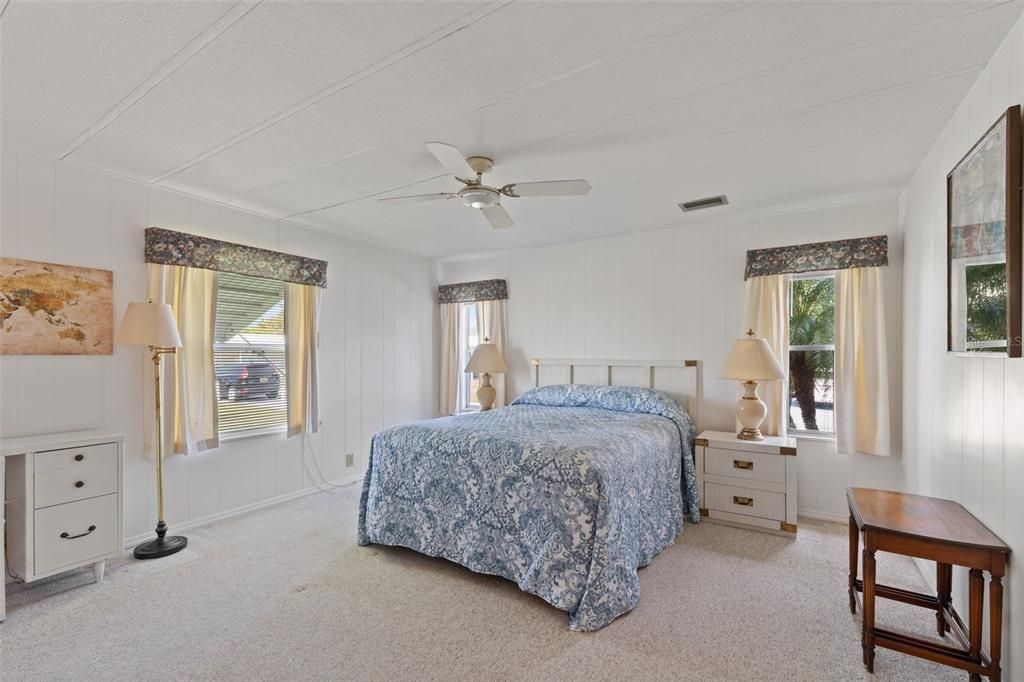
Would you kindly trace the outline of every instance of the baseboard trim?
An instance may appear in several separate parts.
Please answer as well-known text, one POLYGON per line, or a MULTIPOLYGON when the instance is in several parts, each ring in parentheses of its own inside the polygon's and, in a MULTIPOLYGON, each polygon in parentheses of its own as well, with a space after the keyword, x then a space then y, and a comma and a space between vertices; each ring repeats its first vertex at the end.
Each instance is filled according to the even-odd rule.
POLYGON ((802 517, 815 520, 827 521, 843 523, 848 521, 848 515, 842 514, 838 514, 813 510, 798 509, 798 517, 802 517))
MULTIPOLYGON (((329 490, 325 485, 318 485, 231 509, 184 522, 171 524, 171 530, 176 533, 185 531, 212 523, 283 503, 315 493, 329 490)), ((154 533, 150 532, 142 534, 125 539, 124 549, 130 549, 139 544, 152 538, 154 533)), ((329 485, 347 487, 362 481, 364 475, 360 474, 330 482, 329 485)))

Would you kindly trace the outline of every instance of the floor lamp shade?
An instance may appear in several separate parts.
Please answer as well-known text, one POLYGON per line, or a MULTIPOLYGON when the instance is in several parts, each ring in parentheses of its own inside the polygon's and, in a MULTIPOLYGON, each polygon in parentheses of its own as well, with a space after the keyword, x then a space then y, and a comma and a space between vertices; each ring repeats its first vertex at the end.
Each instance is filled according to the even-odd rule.
POLYGON ((481 382, 477 392, 477 396, 481 411, 486 411, 492 409, 496 396, 496 391, 490 381, 490 375, 494 373, 506 373, 508 368, 496 344, 485 342, 477 345, 464 371, 468 373, 481 373, 481 382))
POLYGON ((123 345, 140 345, 165 348, 181 347, 182 343, 171 306, 167 304, 146 302, 130 302, 126 311, 116 337, 116 343, 123 345))
POLYGON ((134 547, 134 556, 138 559, 153 559, 176 553, 187 546, 187 538, 180 536, 167 536, 167 527, 164 518, 163 471, 163 437, 161 407, 161 357, 165 354, 172 354, 183 345, 171 306, 167 304, 147 302, 131 302, 128 307, 116 336, 116 344, 148 346, 151 351, 154 375, 157 506, 158 522, 155 531, 157 537, 134 547))
POLYGON ((732 350, 726 359, 719 374, 720 378, 743 381, 744 394, 736 403, 736 416, 741 426, 738 438, 744 440, 764 440, 759 428, 767 413, 767 407, 757 394, 758 382, 780 380, 785 378, 784 371, 764 338, 754 338, 752 330, 748 330, 747 337, 737 340, 732 350))

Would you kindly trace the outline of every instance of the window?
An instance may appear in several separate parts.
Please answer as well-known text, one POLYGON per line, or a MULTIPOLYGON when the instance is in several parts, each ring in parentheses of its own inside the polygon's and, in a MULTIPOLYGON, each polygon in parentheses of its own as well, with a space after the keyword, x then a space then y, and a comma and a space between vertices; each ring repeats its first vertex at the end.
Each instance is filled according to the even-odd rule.
POLYGON ((479 375, 461 372, 467 365, 473 352, 480 341, 478 337, 477 305, 473 303, 461 303, 460 308, 460 325, 461 329, 460 350, 460 362, 459 367, 461 379, 459 386, 459 401, 460 411, 468 411, 479 410, 479 403, 476 396, 479 385, 479 375))
POLYGON ((834 298, 835 283, 834 274, 793 275, 790 286, 789 309, 790 344, 789 349, 789 381, 790 395, 788 428, 793 432, 819 434, 833 436, 835 432, 834 381, 835 331, 834 298))
POLYGON ((284 282, 222 272, 218 278, 217 311, 214 338, 214 358, 218 396, 219 431, 221 439, 283 431, 287 425, 287 403, 285 373, 284 298, 284 282))

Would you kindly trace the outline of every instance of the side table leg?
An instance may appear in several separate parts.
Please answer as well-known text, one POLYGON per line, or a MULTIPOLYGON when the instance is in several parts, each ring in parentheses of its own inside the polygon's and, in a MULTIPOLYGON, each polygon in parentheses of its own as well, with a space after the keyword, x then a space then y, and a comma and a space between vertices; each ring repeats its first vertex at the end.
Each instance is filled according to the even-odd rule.
MULTIPOLYGON (((969 572, 969 649, 968 654, 973 661, 980 661, 984 600, 984 582, 981 569, 972 568, 969 572)), ((980 675, 971 672, 970 680, 980 680, 980 675)))
POLYGON ((952 574, 952 564, 938 562, 936 565, 937 579, 937 597, 939 608, 936 613, 936 618, 937 632, 940 637, 944 637, 949 630, 949 626, 944 617, 943 613, 943 609, 951 604, 952 574))
POLYGON ((866 545, 863 554, 863 632, 864 663, 869 673, 874 673, 873 667, 875 654, 874 633, 875 589, 875 550, 866 545))
POLYGON ((992 574, 990 585, 989 603, 990 611, 990 646, 991 672, 988 678, 993 682, 999 682, 1001 678, 1000 660, 1001 656, 1001 641, 1003 588, 1001 576, 992 574))
POLYGON ((858 569, 858 560, 860 535, 858 527, 851 513, 849 520, 849 603, 851 614, 856 614, 856 584, 858 569))

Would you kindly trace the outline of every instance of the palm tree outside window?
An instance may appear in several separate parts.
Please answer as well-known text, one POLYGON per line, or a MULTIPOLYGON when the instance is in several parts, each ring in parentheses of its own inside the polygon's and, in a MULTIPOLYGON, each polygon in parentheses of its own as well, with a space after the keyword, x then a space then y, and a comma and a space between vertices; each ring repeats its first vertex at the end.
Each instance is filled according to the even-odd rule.
POLYGON ((791 277, 789 303, 789 395, 788 428, 790 432, 828 436, 835 436, 835 280, 834 273, 820 273, 796 274, 791 277))

